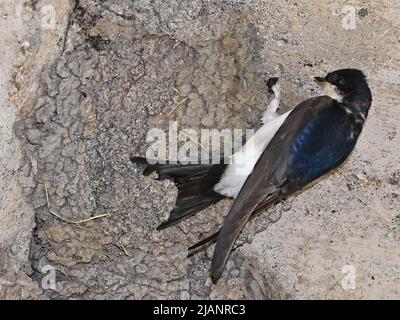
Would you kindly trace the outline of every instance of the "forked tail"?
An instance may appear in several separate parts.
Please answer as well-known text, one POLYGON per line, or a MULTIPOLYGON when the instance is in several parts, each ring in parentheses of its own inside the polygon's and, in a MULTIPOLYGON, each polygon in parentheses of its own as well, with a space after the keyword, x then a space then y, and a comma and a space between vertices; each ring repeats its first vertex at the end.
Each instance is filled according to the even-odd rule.
POLYGON ((130 157, 131 161, 145 167, 143 173, 146 176, 154 172, 158 173, 158 179, 170 179, 175 183, 178 189, 178 194, 175 206, 171 212, 168 220, 162 223, 157 229, 161 230, 173 225, 191 216, 204 209, 210 205, 219 201, 226 197, 214 191, 214 186, 220 179, 226 168, 227 164, 182 164, 178 163, 154 164, 149 164, 146 158, 138 157, 130 157))

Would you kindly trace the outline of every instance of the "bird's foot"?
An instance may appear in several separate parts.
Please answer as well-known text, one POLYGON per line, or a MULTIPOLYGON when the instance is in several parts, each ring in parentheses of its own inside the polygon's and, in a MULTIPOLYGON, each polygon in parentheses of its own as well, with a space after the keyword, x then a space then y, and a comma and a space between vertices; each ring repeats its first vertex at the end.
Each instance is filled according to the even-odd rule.
POLYGON ((277 84, 279 79, 278 77, 272 77, 268 79, 266 84, 267 84, 268 89, 269 93, 274 94, 276 90, 274 90, 274 86, 275 88, 277 84))
POLYGON ((280 86, 278 80, 280 79, 277 77, 272 77, 267 80, 268 91, 273 94, 273 98, 270 102, 268 106, 261 119, 262 123, 265 124, 271 121, 277 117, 276 113, 280 103, 280 86))

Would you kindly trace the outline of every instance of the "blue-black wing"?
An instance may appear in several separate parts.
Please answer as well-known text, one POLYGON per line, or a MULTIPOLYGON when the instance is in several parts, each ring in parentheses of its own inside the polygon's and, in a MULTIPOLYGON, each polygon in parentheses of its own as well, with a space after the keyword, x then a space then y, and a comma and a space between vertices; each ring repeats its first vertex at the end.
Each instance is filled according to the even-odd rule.
POLYGON ((294 140, 288 155, 287 168, 287 179, 294 187, 294 181, 300 189, 340 165, 348 156, 354 148, 358 137, 358 131, 355 130, 353 122, 349 118, 344 109, 338 107, 328 109, 321 112, 310 121, 306 125, 297 135, 294 140))
POLYGON ((348 139, 351 125, 347 124, 348 120, 344 110, 338 102, 326 96, 309 99, 300 104, 292 111, 266 148, 254 167, 253 171, 246 180, 226 218, 219 234, 211 267, 211 277, 215 281, 220 277, 235 240, 253 212, 261 208, 267 208, 281 197, 296 191, 303 186, 340 164, 348 155, 354 146, 356 140, 348 139))

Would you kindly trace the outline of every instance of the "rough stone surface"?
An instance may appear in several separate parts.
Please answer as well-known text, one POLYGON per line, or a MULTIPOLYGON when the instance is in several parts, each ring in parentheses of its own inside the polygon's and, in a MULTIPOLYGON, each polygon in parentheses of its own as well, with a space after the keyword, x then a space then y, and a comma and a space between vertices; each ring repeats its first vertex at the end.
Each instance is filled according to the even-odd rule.
MULTIPOLYGON (((0 42, 0 151, 0 282, 0 298, 11 299, 34 299, 40 297, 41 290, 38 284, 29 277, 33 272, 30 256, 33 229, 35 225, 35 211, 29 199, 24 195, 34 186, 32 176, 29 172, 31 164, 27 165, 23 158, 22 151, 23 147, 15 136, 13 129, 14 122, 18 115, 27 115, 39 92, 41 74, 43 66, 47 70, 49 61, 53 60, 61 50, 61 44, 64 37, 70 5, 68 1, 58 1, 48 0, 37 6, 32 2, 19 0, 13 1, 5 0, 0 5, 0 26, 4 33, 0 42), (52 30, 44 28, 46 12, 41 10, 47 6, 52 5, 57 7, 54 16, 57 22, 52 30)), ((40 130, 32 130, 27 135, 33 143, 39 143, 40 135, 40 130)))
MULTIPOLYGON (((21 159, 16 168, 20 191, 34 214, 36 223, 30 247, 30 257, 24 260, 31 270, 25 270, 20 263, 11 274, 7 266, 1 278, 0 297, 141 299, 146 298, 190 299, 363 298, 396 298, 400 289, 398 244, 399 238, 399 157, 398 112, 400 73, 398 6, 389 1, 374 4, 359 0, 354 8, 355 29, 346 29, 343 24, 346 14, 340 1, 293 3, 282 1, 122 1, 79 0, 53 6, 63 14, 58 33, 58 51, 40 73, 27 62, 34 74, 40 74, 40 80, 30 94, 19 84, 14 101, 21 111, 13 130, 21 143, 21 159), (265 79, 273 75, 281 76, 283 94, 282 111, 319 92, 310 77, 347 66, 361 68, 368 75, 374 96, 374 105, 360 141, 350 160, 336 172, 301 194, 260 215, 246 226, 218 284, 211 285, 208 274, 213 247, 188 258, 186 248, 219 227, 232 201, 226 200, 163 232, 156 231, 155 227, 166 218, 175 201, 176 191, 172 183, 142 176, 139 168, 129 162, 129 154, 145 155, 147 149, 146 134, 150 128, 168 129, 168 120, 177 120, 179 128, 191 128, 197 131, 203 128, 253 128, 260 125, 259 118, 268 101, 265 79), (52 290, 40 290, 42 266, 53 265, 57 270, 57 287, 52 290), (348 264, 355 269, 356 289, 346 290, 341 286, 343 277, 342 268, 348 264), (72 222, 103 214, 108 216, 78 224, 68 223, 53 215, 47 206, 44 188, 48 184, 52 212, 72 222), (23 104, 20 97, 29 97, 23 104)), ((21 253, 4 241, 5 251, 21 253)), ((18 209, 18 213, 25 219, 33 216, 18 209)), ((31 225, 23 230, 29 235, 33 230, 31 225)), ((18 75, 16 83, 26 83, 18 75)))

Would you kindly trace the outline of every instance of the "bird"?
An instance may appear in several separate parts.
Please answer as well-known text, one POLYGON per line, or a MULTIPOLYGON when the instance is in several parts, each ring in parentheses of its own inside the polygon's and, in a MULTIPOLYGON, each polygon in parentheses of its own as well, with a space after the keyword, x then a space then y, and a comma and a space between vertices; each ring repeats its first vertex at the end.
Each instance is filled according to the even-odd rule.
POLYGON ((239 151, 230 156, 228 160, 215 164, 199 164, 163 163, 149 164, 146 158, 135 156, 130 157, 132 162, 144 166, 143 174, 148 175, 155 171, 158 175, 158 179, 170 179, 176 184, 178 191, 176 203, 167 220, 156 229, 161 230, 174 225, 215 203, 225 198, 233 198, 234 201, 219 231, 193 245, 189 250, 194 250, 212 242, 216 242, 210 270, 210 276, 213 283, 217 282, 224 269, 237 237, 251 217, 302 190, 316 180, 340 166, 349 156, 353 150, 365 124, 372 101, 372 95, 366 76, 361 70, 348 68, 330 72, 324 77, 314 77, 315 82, 321 87, 321 94, 305 100, 292 109, 282 114, 277 113, 280 104, 281 92, 279 78, 275 77, 268 79, 267 86, 272 98, 261 118, 262 125, 239 151))

